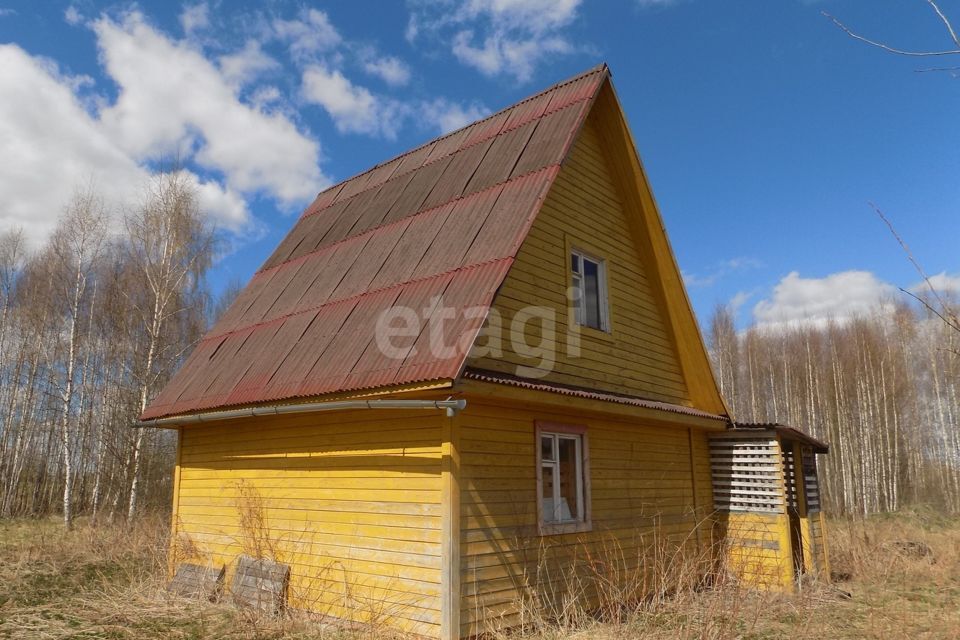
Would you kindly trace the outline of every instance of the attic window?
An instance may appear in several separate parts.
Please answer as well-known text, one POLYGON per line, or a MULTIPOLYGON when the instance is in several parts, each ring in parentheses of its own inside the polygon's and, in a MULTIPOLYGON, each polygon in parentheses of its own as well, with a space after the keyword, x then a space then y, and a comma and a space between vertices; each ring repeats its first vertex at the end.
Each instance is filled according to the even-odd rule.
POLYGON ((564 533, 586 531, 590 528, 589 484, 586 430, 580 426, 537 422, 537 429, 538 507, 540 531, 544 534, 564 533))
POLYGON ((575 249, 571 254, 572 285, 574 293, 575 316, 577 324, 602 331, 609 331, 609 324, 605 261, 591 257, 575 249))

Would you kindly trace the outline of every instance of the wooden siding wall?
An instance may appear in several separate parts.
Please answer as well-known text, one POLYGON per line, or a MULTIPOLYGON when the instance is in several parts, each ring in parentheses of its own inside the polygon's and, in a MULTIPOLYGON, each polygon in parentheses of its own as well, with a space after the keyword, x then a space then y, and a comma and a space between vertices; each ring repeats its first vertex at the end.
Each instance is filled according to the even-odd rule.
POLYGON ((742 512, 734 511, 720 515, 721 534, 725 542, 727 569, 744 584, 753 587, 778 591, 792 591, 794 582, 792 552, 789 525, 789 517, 786 513, 777 514, 742 512))
POLYGON ((533 367, 538 363, 513 351, 508 334, 515 312, 532 304, 552 309, 556 318, 556 344, 544 340, 539 323, 531 320, 526 327, 528 345, 553 347, 557 364, 542 379, 690 405, 690 399, 681 371, 669 326, 647 275, 649 271, 633 239, 631 228, 606 157, 597 124, 598 111, 594 109, 584 126, 493 304, 503 320, 503 357, 473 357, 469 366, 514 374, 518 366, 533 367), (580 329, 580 357, 570 357, 566 350, 570 248, 577 248, 606 260, 612 333, 587 328, 580 329))
POLYGON ((180 558, 228 565, 227 585, 239 553, 263 553, 291 566, 290 603, 293 607, 313 610, 339 618, 383 623, 432 637, 439 635, 441 579, 441 429, 449 421, 440 411, 358 411, 255 419, 182 429, 173 554, 180 558))
POLYGON ((819 578, 826 581, 830 581, 830 569, 828 548, 826 539, 825 528, 825 515, 821 512, 811 512, 808 516, 808 535, 809 543, 812 559, 812 566, 810 569, 817 574, 819 578))
POLYGON ((704 571, 713 559, 711 535, 713 526, 709 450, 705 431, 678 426, 655 426, 625 417, 588 418, 571 411, 544 411, 502 401, 486 404, 480 399, 468 399, 468 409, 456 418, 461 456, 461 557, 462 577, 461 632, 465 636, 521 623, 521 604, 546 607, 583 587, 591 599, 597 596, 591 579, 596 569, 609 576, 619 576, 622 582, 647 580, 646 587, 651 591, 657 547, 668 556, 682 548, 684 560, 704 571), (536 467, 534 422, 539 420, 586 425, 589 442, 590 492, 592 503, 592 530, 585 533, 539 536, 536 518, 536 467))

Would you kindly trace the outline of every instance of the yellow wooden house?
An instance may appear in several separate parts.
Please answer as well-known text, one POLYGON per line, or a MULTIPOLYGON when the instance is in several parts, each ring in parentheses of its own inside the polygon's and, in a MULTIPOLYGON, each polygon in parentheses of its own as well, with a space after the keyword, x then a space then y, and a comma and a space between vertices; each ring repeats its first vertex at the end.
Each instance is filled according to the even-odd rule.
POLYGON ((226 567, 227 583, 241 553, 288 565, 287 605, 361 623, 384 624, 432 638, 459 638, 522 622, 531 609, 552 607, 578 589, 593 607, 603 598, 594 578, 637 579, 637 591, 649 586, 658 563, 697 558, 697 572, 711 570, 726 537, 737 543, 735 570, 759 585, 757 562, 786 589, 794 580, 790 537, 767 540, 745 525, 756 506, 741 486, 760 487, 758 526, 780 527, 788 504, 783 474, 759 478, 783 458, 777 430, 749 432, 770 444, 771 459, 745 458, 717 385, 658 212, 605 64, 323 191, 143 415, 141 424, 179 430, 174 496, 172 561, 226 567))

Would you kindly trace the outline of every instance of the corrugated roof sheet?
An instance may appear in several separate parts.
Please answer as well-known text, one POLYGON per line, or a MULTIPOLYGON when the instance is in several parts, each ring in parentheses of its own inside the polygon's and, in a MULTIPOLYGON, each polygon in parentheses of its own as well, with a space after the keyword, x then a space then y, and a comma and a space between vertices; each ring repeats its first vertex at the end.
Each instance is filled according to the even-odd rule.
POLYGON ((737 422, 731 431, 774 431, 778 434, 789 439, 793 439, 798 440, 813 447, 816 453, 829 453, 829 444, 808 434, 804 431, 798 428, 774 422, 752 423, 741 423, 737 422))
POLYGON ((589 399, 628 405, 715 420, 729 422, 727 417, 706 412, 693 408, 675 404, 650 400, 632 396, 602 392, 566 385, 532 380, 497 372, 468 368, 463 373, 462 377, 490 383, 502 384, 521 388, 589 399))
POLYGON ((145 412, 142 419, 248 404, 457 377, 494 298, 608 71, 604 65, 561 83, 496 114, 426 144, 322 192, 145 412), (420 320, 415 330, 406 330, 405 318, 393 318, 394 335, 386 346, 382 322, 406 308, 420 320), (429 321, 445 314, 450 317, 431 329, 429 321))

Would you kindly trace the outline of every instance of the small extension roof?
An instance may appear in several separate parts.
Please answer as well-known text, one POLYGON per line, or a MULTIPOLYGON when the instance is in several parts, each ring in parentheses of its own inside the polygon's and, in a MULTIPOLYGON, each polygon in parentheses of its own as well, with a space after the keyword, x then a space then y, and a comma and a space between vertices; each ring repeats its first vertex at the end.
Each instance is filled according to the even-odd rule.
POLYGON ((829 452, 829 444, 814 437, 797 428, 773 422, 774 423, 736 423, 732 430, 735 431, 773 431, 785 438, 799 441, 812 447, 817 454, 825 454, 829 452))
POLYGON ((284 401, 333 393, 456 379, 491 304, 609 70, 603 64, 462 129, 432 141, 320 193, 272 255, 143 414, 144 419, 258 403, 284 401), (382 313, 398 305, 427 313, 438 296, 458 313, 445 327, 449 335, 462 337, 453 353, 435 355, 428 345, 427 326, 402 344, 403 354, 384 355, 377 344, 374 328, 382 313))

